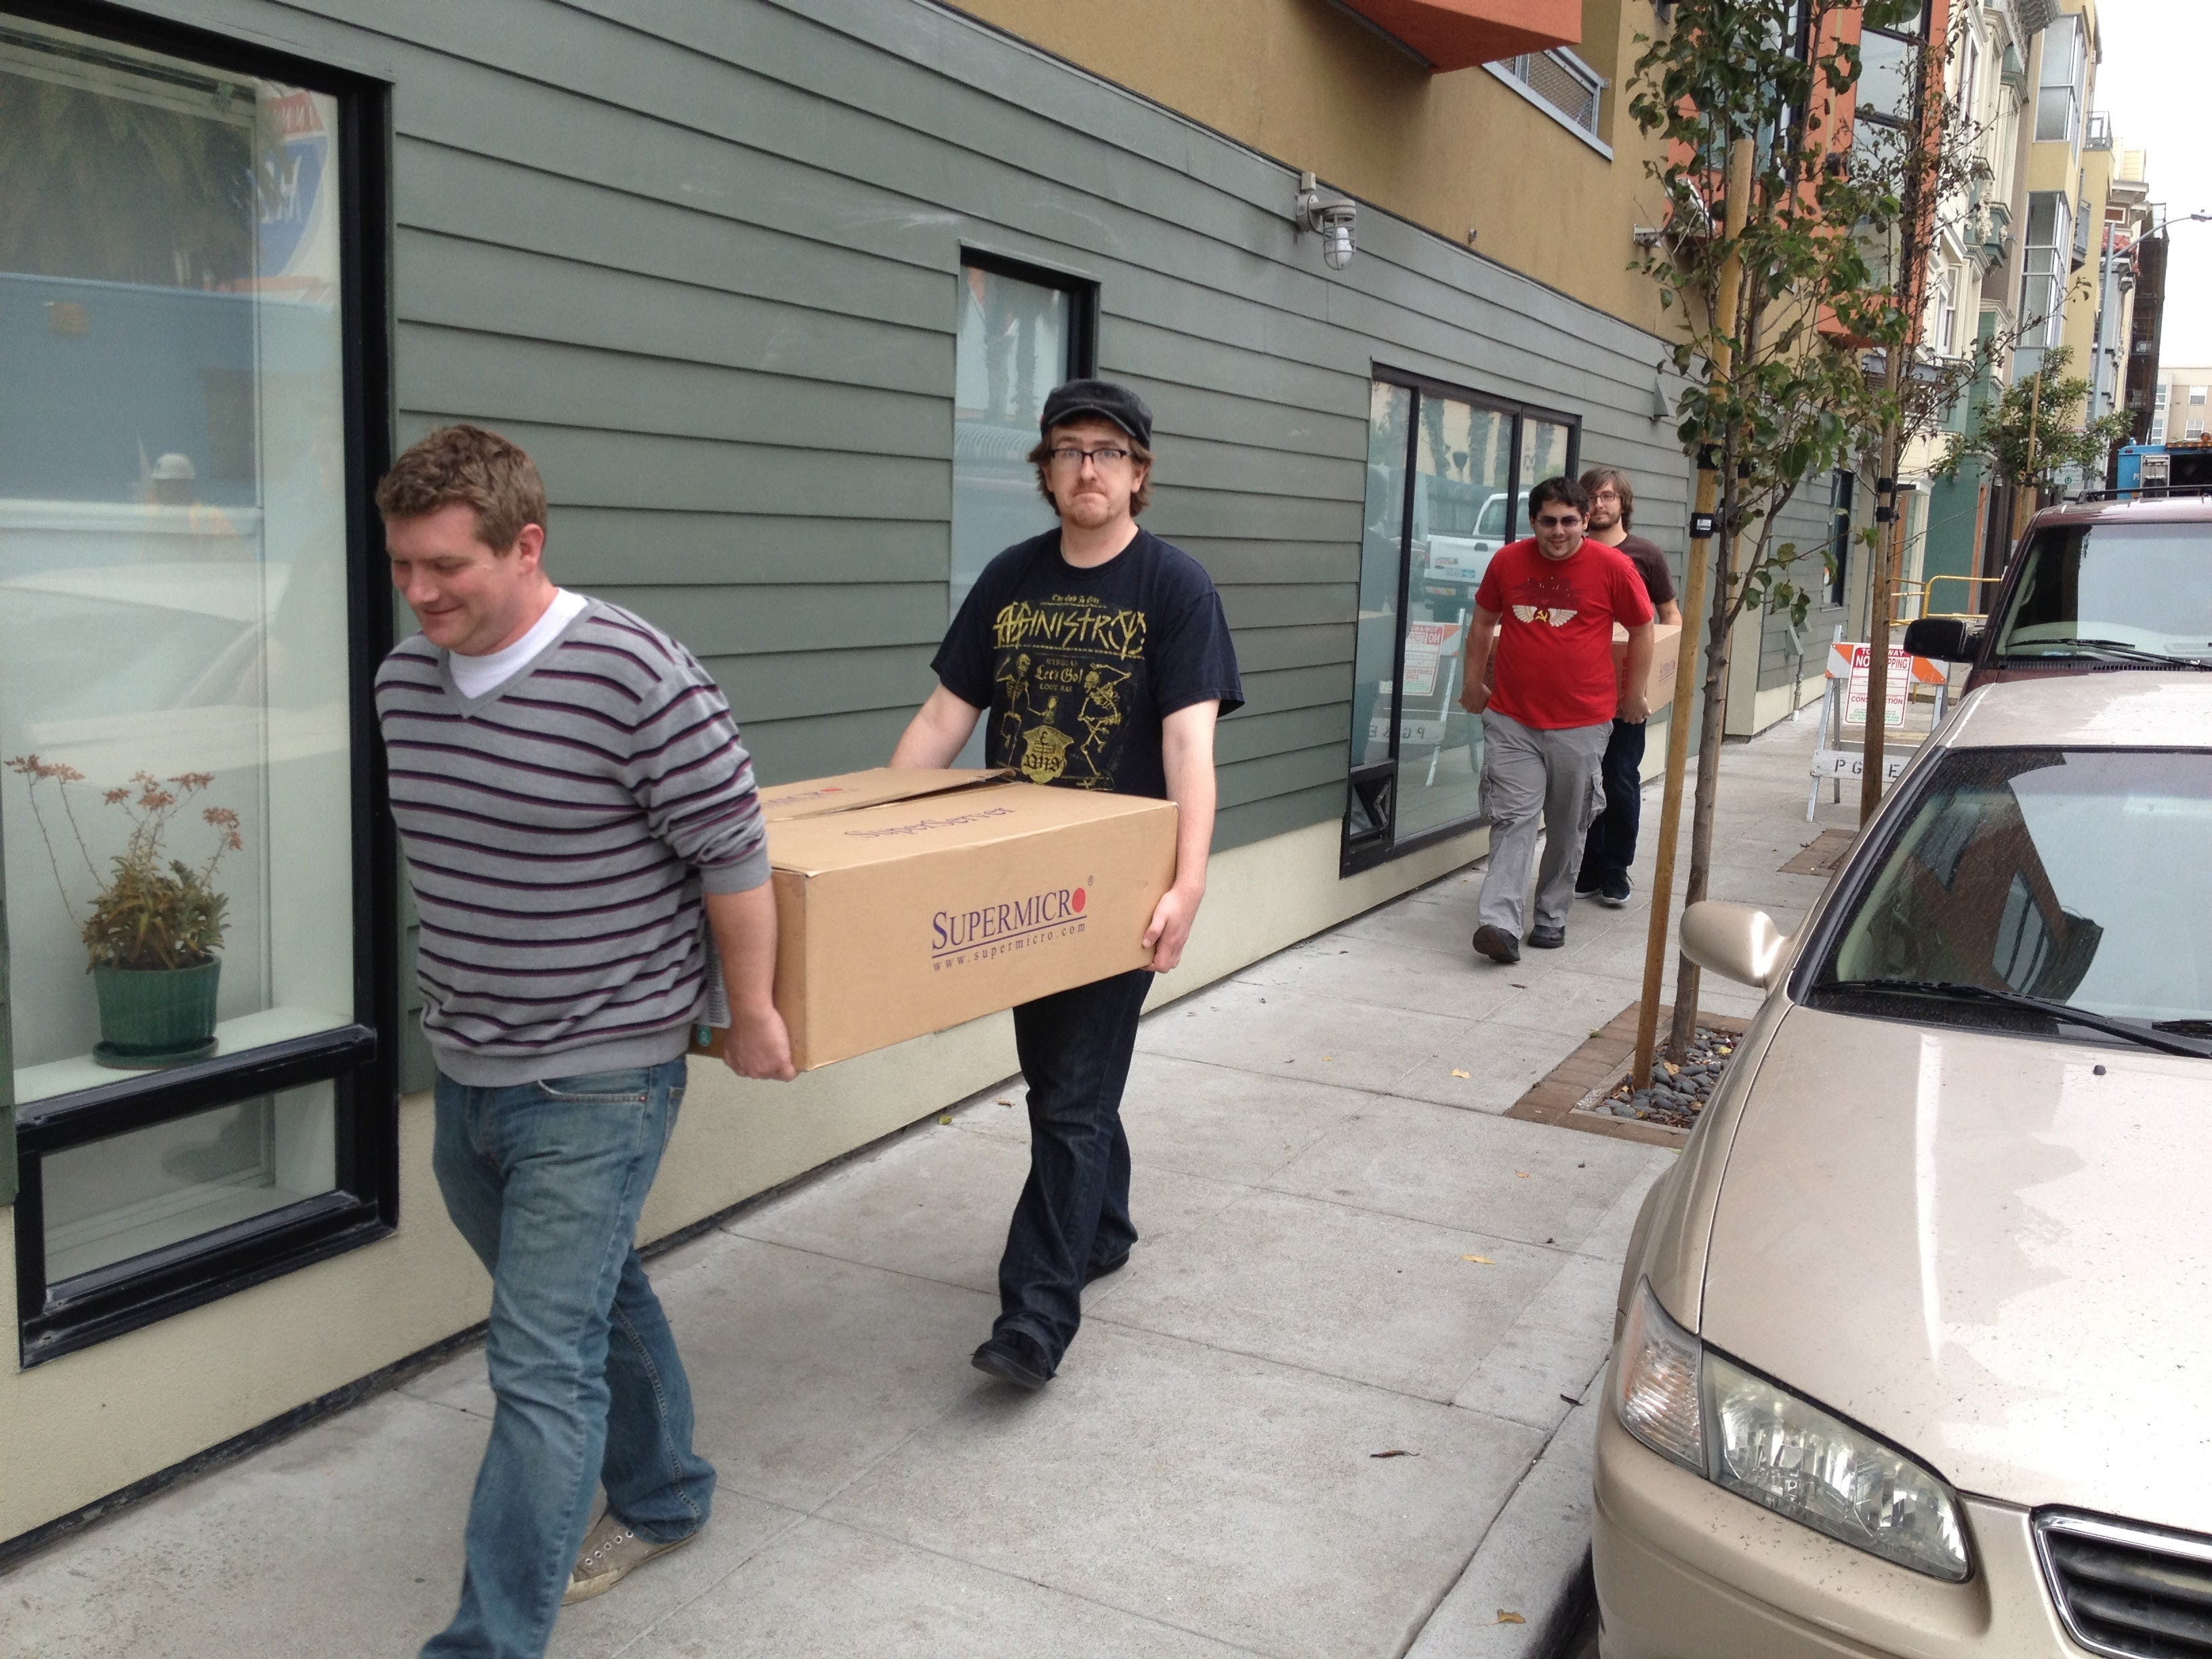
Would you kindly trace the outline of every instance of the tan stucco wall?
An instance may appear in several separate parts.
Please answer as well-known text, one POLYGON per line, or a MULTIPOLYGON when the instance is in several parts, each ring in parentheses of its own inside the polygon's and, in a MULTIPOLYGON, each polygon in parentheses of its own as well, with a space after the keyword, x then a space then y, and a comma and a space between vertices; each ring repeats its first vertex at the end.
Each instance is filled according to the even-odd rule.
MULTIPOLYGON (((393 1237, 30 1370, 0 1371, 0 1540, 15 1537, 428 1346, 485 1316, 489 1281, 445 1217, 430 1170, 432 1105, 426 1093, 401 1102, 401 1225, 393 1237)), ((690 1093, 641 1227, 641 1237, 659 1238, 933 1113, 1014 1072, 1011 1021, 1003 1014, 808 1074, 787 1088, 743 1082, 720 1068, 695 1064, 690 1093)), ((1331 821, 1229 852, 1214 860, 1207 898, 1182 967, 1158 984, 1153 1001, 1170 1000, 1480 855, 1488 836, 1480 830, 1346 880, 1338 877, 1340 826, 1331 821)), ((0 1328, 15 1329, 12 1212, 0 1208, 0 1328)))
POLYGON ((1585 41, 1573 49, 1608 80, 1600 120, 1615 150, 1609 160, 1479 67, 1435 76, 1357 20, 1319 0, 1127 0, 1103 12, 1057 0, 962 0, 961 9, 1351 194, 1460 242, 1474 228, 1477 252, 1638 326, 1661 332, 1663 319, 1650 281, 1631 270, 1632 225, 1654 224, 1663 198, 1644 171, 1644 157, 1659 153, 1638 133, 1621 94, 1638 50, 1631 37, 1656 29, 1652 0, 1584 0, 1585 41))

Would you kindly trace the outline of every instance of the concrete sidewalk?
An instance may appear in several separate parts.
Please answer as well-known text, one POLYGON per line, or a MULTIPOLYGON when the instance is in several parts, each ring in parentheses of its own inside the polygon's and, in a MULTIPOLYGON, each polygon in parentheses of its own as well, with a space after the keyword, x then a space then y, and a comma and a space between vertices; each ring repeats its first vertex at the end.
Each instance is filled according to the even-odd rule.
MULTIPOLYGON (((714 1521, 700 1541, 562 1618, 556 1656, 1270 1656, 1447 1658, 1532 1652, 1584 1548, 1591 1416, 1620 1260, 1641 1199, 1673 1152, 1500 1114, 1639 992, 1650 834, 1636 902, 1623 912, 1579 902, 1564 949, 1501 969, 1468 951, 1479 871, 1462 872, 1147 1017, 1127 1099, 1139 1244, 1131 1266, 1087 1297, 1085 1326, 1052 1387, 1032 1398, 988 1382, 967 1364, 995 1312, 995 1260, 1028 1161, 1018 1079, 733 1217, 653 1264, 697 1393, 701 1445, 722 1475, 714 1521)), ((55 1547, 0 1580, 7 1652, 46 1659, 410 1655, 453 1607, 468 1489, 492 1407, 477 1349, 388 1394, 55 1547)), ((1713 896, 1769 904, 1791 927, 1822 883, 1778 871, 1823 826, 1803 820, 1811 717, 1728 750, 1713 896)), ((1749 1012, 1740 988, 1711 986, 1707 1007, 1749 1012)), ((1850 803, 1821 808, 1822 824, 1853 822, 1850 803)))

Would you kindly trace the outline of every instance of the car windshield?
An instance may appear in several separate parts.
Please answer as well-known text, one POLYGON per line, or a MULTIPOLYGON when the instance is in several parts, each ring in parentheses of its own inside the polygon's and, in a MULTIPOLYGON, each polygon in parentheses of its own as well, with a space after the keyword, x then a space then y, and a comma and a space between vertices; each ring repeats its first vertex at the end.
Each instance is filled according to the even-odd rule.
POLYGON ((1904 829, 1881 856, 1814 981, 1814 991, 1864 985, 1977 987, 1996 994, 1946 1015, 2013 1022, 1996 997, 2032 998, 2149 1028, 2207 1036, 2212 1019, 2212 752, 1994 748, 1952 751, 1925 776, 1904 829))
POLYGON ((2106 522, 2046 527, 2032 538, 2022 556, 2025 564, 1999 629, 1996 646, 1997 660, 2011 664, 2081 659, 2114 662, 2172 657, 2199 660, 2212 659, 2212 524, 2106 522))

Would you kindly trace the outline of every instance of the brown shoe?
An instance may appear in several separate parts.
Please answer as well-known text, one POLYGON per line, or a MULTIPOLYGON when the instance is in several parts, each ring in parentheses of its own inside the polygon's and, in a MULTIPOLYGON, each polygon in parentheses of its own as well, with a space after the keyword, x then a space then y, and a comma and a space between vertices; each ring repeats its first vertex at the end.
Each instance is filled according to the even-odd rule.
POLYGON ((610 1510, 595 1523, 584 1541, 562 1601, 563 1607, 599 1595, 648 1560, 690 1542, 696 1534, 668 1542, 657 1542, 642 1538, 610 1510))

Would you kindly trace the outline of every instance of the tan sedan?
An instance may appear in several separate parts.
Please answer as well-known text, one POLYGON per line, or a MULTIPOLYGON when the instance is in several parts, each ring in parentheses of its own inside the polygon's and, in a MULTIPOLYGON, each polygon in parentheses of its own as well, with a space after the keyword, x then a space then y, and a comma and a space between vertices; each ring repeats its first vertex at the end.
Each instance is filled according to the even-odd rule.
POLYGON ((2129 671, 1991 685, 1973 694, 1915 761, 1795 937, 1742 906, 1696 905, 1683 918, 1683 948, 1704 966, 1771 993, 1681 1158, 1647 1201, 1626 1259, 1597 1451, 1594 1550, 1606 1659, 1809 1659, 1813 1656, 2212 1656, 2212 674, 2129 671))

